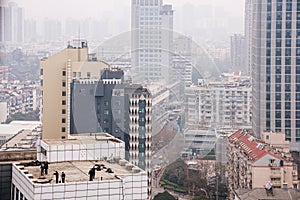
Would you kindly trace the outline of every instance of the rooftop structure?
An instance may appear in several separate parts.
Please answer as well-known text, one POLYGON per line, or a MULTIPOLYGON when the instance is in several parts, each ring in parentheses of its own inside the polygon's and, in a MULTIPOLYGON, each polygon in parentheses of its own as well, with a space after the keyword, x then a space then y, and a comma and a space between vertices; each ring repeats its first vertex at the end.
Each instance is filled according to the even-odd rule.
POLYGON ((38 140, 37 139, 33 139, 37 136, 39 136, 41 124, 41 122, 37 121, 13 121, 9 124, 0 124, 0 146, 2 145, 1 149, 3 150, 5 149, 15 147, 13 148, 20 147, 28 147, 32 145, 34 141, 38 140), (26 140, 30 140, 33 142, 30 142, 26 143, 26 140))
POLYGON ((16 162, 12 164, 12 185, 11 189, 13 198, 22 199, 94 199, 126 199, 130 200, 135 199, 148 199, 148 173, 125 160, 125 153, 124 142, 106 133, 98 133, 96 134, 88 134, 72 136, 68 139, 64 140, 59 139, 55 140, 53 139, 42 140, 38 142, 38 148, 37 157, 39 161, 25 162, 16 162), (94 176, 91 175, 91 171, 94 171, 94 176))

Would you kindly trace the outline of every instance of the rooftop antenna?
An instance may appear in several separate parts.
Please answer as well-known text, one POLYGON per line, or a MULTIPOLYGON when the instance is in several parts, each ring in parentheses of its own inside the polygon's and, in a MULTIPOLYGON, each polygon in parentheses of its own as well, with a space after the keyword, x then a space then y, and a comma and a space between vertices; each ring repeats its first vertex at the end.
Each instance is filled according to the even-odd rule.
POLYGON ((81 44, 80 37, 80 23, 79 25, 78 29, 79 27, 78 34, 78 61, 82 60, 81 59, 80 52, 81 45, 80 47, 81 44))

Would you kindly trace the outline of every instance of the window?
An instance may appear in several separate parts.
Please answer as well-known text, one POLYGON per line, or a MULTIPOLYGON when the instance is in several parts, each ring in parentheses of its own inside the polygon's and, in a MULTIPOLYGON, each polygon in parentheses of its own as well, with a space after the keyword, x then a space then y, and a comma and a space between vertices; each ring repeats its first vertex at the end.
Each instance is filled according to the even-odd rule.
POLYGON ((286 6, 286 11, 292 11, 292 3, 287 3, 286 6))
POLYGON ((104 115, 109 115, 109 110, 107 109, 104 110, 104 115))
POLYGON ((91 77, 91 73, 89 72, 87 72, 87 78, 90 78, 91 77))
POLYGON ((290 110, 291 108, 291 102, 285 102, 285 108, 286 110, 290 110))
POLYGON ((66 123, 66 118, 62 118, 62 122, 61 120, 62 123, 66 123))
POLYGON ((291 30, 287 30, 285 33, 285 38, 291 38, 292 36, 292 31, 291 30))
POLYGON ((300 110, 300 102, 296 102, 296 109, 299 110, 300 110))
POLYGON ((276 102, 275 105, 276 110, 277 109, 281 109, 281 103, 280 102, 276 102))
POLYGON ((291 85, 290 84, 286 84, 285 86, 285 90, 286 92, 290 92, 291 90, 291 85))
POLYGON ((290 57, 286 57, 285 60, 285 65, 291 65, 291 58, 290 57))
POLYGON ((286 20, 292 20, 292 13, 291 12, 287 12, 286 15, 286 20))
POLYGON ((66 105, 66 100, 62 100, 62 105, 66 105))
POLYGON ((119 100, 115 100, 115 105, 120 106, 121 105, 121 101, 119 100))
POLYGON ((274 85, 276 86, 275 89, 276 92, 281 92, 281 85, 279 84, 274 85))
POLYGON ((43 69, 41 67, 40 71, 40 75, 43 75, 43 69))
POLYGON ((285 56, 291 56, 291 49, 290 48, 286 48, 285 51, 285 56))
POLYGON ((290 111, 286 111, 285 113, 285 117, 286 119, 290 119, 291 117, 291 112, 290 111))
POLYGON ((104 100, 104 105, 107 106, 109 105, 109 101, 108 100, 104 100))
MULTIPOLYGON (((281 58, 280 57, 276 57, 276 61, 275 64, 277 65, 281 65, 281 58)), ((280 72, 275 72, 278 73, 280 72)))
POLYGON ((290 128, 291 126, 291 121, 289 120, 285 120, 285 126, 286 128, 290 128))
POLYGON ((286 39, 286 45, 284 46, 288 47, 291 47, 291 39, 286 39))
POLYGON ((62 91, 62 96, 66 96, 66 91, 62 91))
POLYGON ((81 72, 77 72, 77 77, 81 78, 79 77, 81 77, 81 72))
POLYGON ((62 109, 62 114, 66 114, 66 109, 62 109))
POLYGON ((291 83, 291 75, 285 75, 285 82, 290 83, 291 83))
POLYGON ((296 100, 299 101, 300 101, 300 93, 296 93, 296 100))
POLYGON ((276 119, 277 118, 281 118, 281 111, 276 111, 275 114, 276 119))
POLYGON ((66 71, 64 71, 66 70, 62 71, 62 76, 66 76, 66 71))
POLYGON ((287 74, 291 74, 291 66, 285 66, 285 73, 287 74))
POLYGON ((281 94, 280 93, 276 93, 275 97, 276 95, 276 100, 281 100, 281 94))
POLYGON ((62 132, 66 132, 66 128, 64 127, 62 127, 61 130, 62 132))
POLYGON ((291 94, 289 93, 285 93, 285 99, 286 101, 290 101, 291 99, 291 94))
POLYGON ((296 128, 300 128, 300 120, 296 120, 296 128))
POLYGON ((276 50, 276 56, 281 56, 281 50, 282 49, 278 48, 276 50))
POLYGON ((275 126, 276 128, 280 128, 281 126, 281 120, 275 120, 275 126))
POLYGON ((296 137, 300 137, 300 129, 296 129, 296 137))

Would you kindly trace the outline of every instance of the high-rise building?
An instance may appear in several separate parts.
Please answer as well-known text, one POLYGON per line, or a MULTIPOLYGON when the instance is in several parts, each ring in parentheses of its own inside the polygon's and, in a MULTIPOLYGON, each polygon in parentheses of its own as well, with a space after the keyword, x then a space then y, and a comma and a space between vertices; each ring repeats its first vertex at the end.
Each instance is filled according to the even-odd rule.
POLYGON ((0 5, 0 42, 5 42, 16 43, 23 42, 24 40, 24 9, 20 7, 15 3, 14 2, 10 2, 6 5, 0 5))
POLYGON ((234 34, 230 39, 231 44, 230 48, 231 58, 231 65, 232 71, 240 71, 244 73, 245 75, 247 72, 247 70, 245 62, 245 36, 244 36, 240 34, 234 34))
POLYGON ((178 36, 178 37, 174 39, 174 48, 173 63, 172 74, 174 81, 178 81, 179 80, 183 82, 185 86, 190 86, 192 83, 192 67, 193 69, 192 62, 192 39, 189 37, 182 36, 178 36))
POLYGON ((253 66, 252 76, 253 94, 253 127, 255 135, 259 136, 261 132, 268 130, 278 132, 284 132, 286 140, 290 141, 290 149, 293 151, 300 151, 300 38, 300 20, 298 13, 300 10, 300 2, 293 0, 286 1, 264 0, 253 0, 253 30, 252 34, 253 66))
POLYGON ((50 42, 56 41, 60 39, 61 39, 62 35, 62 25, 60 21, 51 19, 45 19, 44 22, 44 33, 43 31, 44 39, 45 41, 50 42))
POLYGON ((125 142, 125 159, 147 171, 149 176, 149 185, 148 192, 151 193, 151 175, 150 170, 152 145, 152 96, 148 89, 140 85, 123 83, 123 78, 124 74, 122 70, 117 68, 112 68, 107 64, 103 62, 98 62, 94 54, 88 54, 88 50, 86 41, 77 41, 79 45, 75 46, 70 44, 66 49, 50 57, 41 60, 41 68, 43 100, 43 108, 42 117, 43 127, 42 134, 43 139, 66 139, 73 134, 80 134, 106 132, 125 142))
POLYGON ((135 81, 158 81, 158 80, 168 83, 172 60, 171 51, 172 53, 173 31, 173 14, 172 5, 163 5, 163 0, 148 0, 142 1, 136 0, 132 0, 131 27, 131 37, 132 59, 132 68, 134 71, 138 71, 138 76, 133 79, 135 81))
POLYGON ((51 139, 66 138, 70 132, 70 126, 71 117, 70 119, 71 105, 71 85, 74 79, 89 79, 100 80, 101 70, 109 66, 105 63, 93 59, 88 54, 87 41, 75 41, 74 44, 69 44, 67 48, 56 54, 48 58, 41 59, 41 80, 42 102, 43 108, 42 112, 43 132, 43 139, 51 139))
POLYGON ((245 44, 245 64, 247 68, 247 75, 251 75, 252 69, 252 63, 251 65, 252 57, 252 29, 253 29, 252 25, 253 19, 253 5, 252 1, 254 0, 246 0, 245 3, 245 11, 244 15, 245 19, 244 26, 245 44))
POLYGON ((27 20, 25 20, 25 28, 24 32, 25 36, 25 41, 28 42, 33 42, 37 40, 37 22, 35 20, 31 19, 27 20))

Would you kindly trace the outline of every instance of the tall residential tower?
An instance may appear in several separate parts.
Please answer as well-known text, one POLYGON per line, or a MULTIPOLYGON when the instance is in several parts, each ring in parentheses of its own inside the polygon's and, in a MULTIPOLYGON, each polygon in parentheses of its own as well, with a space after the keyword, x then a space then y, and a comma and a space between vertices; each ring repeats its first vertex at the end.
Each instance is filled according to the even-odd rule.
POLYGON ((139 72, 137 76, 132 79, 135 81, 159 81, 168 82, 172 59, 171 55, 173 39, 173 12, 172 5, 163 5, 163 0, 132 0, 131 27, 131 37, 132 59, 132 68, 135 72, 139 72))
POLYGON ((252 34, 253 66, 252 78, 253 80, 253 126, 255 135, 260 135, 263 131, 267 130, 279 132, 284 132, 286 140, 290 141, 290 149, 293 151, 300 151, 300 13, 300 2, 297 0, 253 0, 253 30, 252 34))

